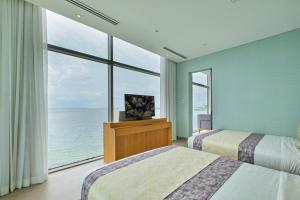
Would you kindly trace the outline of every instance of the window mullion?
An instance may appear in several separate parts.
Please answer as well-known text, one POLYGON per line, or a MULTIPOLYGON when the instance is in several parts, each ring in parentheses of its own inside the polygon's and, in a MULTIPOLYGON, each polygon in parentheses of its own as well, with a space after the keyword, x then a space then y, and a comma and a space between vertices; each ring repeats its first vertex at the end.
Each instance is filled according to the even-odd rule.
POLYGON ((109 35, 108 38, 108 117, 109 121, 113 121, 114 120, 114 116, 113 111, 114 111, 113 98, 113 62, 113 36, 109 35))

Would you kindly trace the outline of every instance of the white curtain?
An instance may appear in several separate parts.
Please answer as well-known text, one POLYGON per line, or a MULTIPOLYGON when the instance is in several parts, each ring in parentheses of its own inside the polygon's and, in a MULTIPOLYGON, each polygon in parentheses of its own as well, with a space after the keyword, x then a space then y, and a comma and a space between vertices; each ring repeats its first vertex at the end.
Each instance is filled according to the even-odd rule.
POLYGON ((17 188, 27 187, 32 184, 44 182, 47 178, 47 105, 46 88, 47 74, 45 48, 45 44, 43 41, 45 34, 42 21, 43 17, 42 9, 23 0, 0 0, 0 160, 0 196, 7 194, 17 188))
POLYGON ((161 57, 161 80, 160 78, 161 86, 161 115, 162 117, 166 117, 168 120, 172 122, 173 140, 176 140, 176 63, 165 58, 161 57))

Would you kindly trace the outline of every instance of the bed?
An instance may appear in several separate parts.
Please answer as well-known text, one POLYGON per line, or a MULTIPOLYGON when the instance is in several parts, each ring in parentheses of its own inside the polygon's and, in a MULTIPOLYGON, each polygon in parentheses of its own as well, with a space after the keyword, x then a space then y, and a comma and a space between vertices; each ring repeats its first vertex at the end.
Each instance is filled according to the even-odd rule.
POLYGON ((300 176, 295 175, 241 162, 236 160, 231 160, 218 155, 183 147, 167 146, 123 159, 96 169, 91 172, 85 177, 82 188, 81 200, 128 200, 154 200, 163 199, 170 200, 193 199, 204 200, 208 199, 215 200, 248 200, 252 199, 269 200, 292 200, 299 199, 300 195, 300 176))
POLYGON ((273 169, 288 172, 293 174, 300 175, 300 150, 296 147, 296 138, 260 134, 256 133, 227 130, 218 129, 220 130, 205 131, 194 134, 188 140, 188 147, 191 148, 221 155, 230 159, 237 160, 273 169))

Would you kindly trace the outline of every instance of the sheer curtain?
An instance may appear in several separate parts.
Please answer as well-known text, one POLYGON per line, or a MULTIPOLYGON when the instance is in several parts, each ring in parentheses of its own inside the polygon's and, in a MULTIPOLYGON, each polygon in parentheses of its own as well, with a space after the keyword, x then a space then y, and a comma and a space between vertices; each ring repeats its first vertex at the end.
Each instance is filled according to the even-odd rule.
POLYGON ((162 117, 166 117, 168 120, 172 122, 173 140, 176 140, 176 63, 165 58, 161 57, 161 76, 160 80, 161 84, 161 115, 162 117))
POLYGON ((7 194, 17 188, 27 187, 32 184, 44 182, 47 178, 47 112, 46 81, 47 69, 45 64, 47 56, 45 54, 44 32, 42 20, 43 18, 42 9, 23 0, 1 0, 0 3, 0 160, 0 196, 7 194))

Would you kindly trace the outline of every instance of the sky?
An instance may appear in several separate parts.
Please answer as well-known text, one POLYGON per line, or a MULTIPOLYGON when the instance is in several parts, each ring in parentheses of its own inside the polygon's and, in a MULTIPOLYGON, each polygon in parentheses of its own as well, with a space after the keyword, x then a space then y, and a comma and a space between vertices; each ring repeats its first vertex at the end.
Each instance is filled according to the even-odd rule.
MULTIPOLYGON (((49 94, 48 104, 49 108, 107 108, 108 104, 108 70, 107 65, 86 60, 49 51, 48 54, 48 96, 49 94)), ((100 57, 107 58, 107 38, 107 34, 72 20, 47 10, 47 37, 48 43, 54 45, 100 57)), ((124 105, 124 94, 129 93, 149 95, 155 95, 156 107, 160 106, 160 78, 116 67, 114 67, 114 104, 116 108, 123 109, 124 105)), ((148 51, 116 38, 114 41, 114 58, 116 61, 157 72, 160 72, 160 56, 148 51)))

